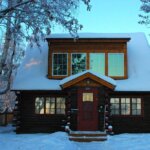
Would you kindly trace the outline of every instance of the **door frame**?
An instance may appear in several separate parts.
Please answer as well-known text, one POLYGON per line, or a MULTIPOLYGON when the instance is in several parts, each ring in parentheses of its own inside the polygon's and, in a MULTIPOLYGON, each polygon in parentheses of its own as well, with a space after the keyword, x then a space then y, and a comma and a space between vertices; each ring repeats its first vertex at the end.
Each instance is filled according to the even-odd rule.
POLYGON ((98 89, 96 88, 79 88, 77 94, 77 105, 78 109, 77 118, 77 130, 84 131, 91 131, 95 131, 99 130, 99 122, 98 118, 99 114, 98 109, 98 89), (93 117, 92 115, 93 119, 92 120, 88 120, 86 121, 82 119, 83 117, 83 111, 82 113, 83 109, 82 111, 83 105, 83 93, 93 93, 93 112, 92 110, 93 114, 92 112, 93 117), (85 127, 84 129, 83 125, 84 127, 84 123, 85 125, 88 124, 89 122, 89 126, 92 126, 89 129, 89 130, 88 129, 88 126, 87 128, 85 127))

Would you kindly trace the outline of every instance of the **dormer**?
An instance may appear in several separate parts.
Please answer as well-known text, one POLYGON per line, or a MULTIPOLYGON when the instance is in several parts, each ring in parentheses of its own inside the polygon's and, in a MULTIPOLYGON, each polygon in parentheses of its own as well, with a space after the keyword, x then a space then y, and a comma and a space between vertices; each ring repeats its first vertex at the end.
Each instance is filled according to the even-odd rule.
POLYGON ((62 79, 68 76, 87 70, 91 70, 100 74, 108 76, 114 79, 127 79, 128 77, 127 56, 127 42, 131 39, 128 37, 104 37, 106 38, 98 37, 81 37, 77 39, 76 40, 70 37, 55 37, 51 36, 53 37, 47 38, 47 39, 49 47, 48 66, 48 78, 51 79, 62 79))

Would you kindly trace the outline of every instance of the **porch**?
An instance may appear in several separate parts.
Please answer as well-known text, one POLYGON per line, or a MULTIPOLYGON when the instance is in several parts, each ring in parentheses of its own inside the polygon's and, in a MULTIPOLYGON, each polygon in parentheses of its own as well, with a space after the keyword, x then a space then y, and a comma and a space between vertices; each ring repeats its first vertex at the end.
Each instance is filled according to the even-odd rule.
POLYGON ((104 76, 102 77, 99 76, 90 71, 86 71, 86 72, 69 77, 62 80, 61 85, 62 88, 67 91, 68 95, 66 101, 66 126, 69 130, 69 139, 73 141, 83 142, 98 141, 102 141, 107 140, 107 134, 106 132, 108 128, 109 124, 109 104, 109 97, 108 93, 113 90, 115 86, 111 80, 110 78, 104 76))
POLYGON ((98 131, 70 131, 69 136, 69 140, 79 142, 86 142, 99 141, 103 141, 107 140, 107 134, 104 130, 104 132, 98 131))

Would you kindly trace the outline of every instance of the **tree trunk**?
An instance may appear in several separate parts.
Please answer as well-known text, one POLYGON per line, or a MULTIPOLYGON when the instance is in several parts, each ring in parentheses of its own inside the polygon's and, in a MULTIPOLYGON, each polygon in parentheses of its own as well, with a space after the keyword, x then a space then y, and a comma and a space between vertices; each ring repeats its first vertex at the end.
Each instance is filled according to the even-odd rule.
MULTIPOLYGON (((11 17, 8 17, 6 27, 6 32, 4 41, 4 45, 1 58, 0 63, 0 75, 2 75, 5 67, 6 66, 6 62, 9 46, 10 48, 11 34, 11 17)), ((12 2, 10 1, 8 1, 8 6, 9 8, 12 4, 12 2)))

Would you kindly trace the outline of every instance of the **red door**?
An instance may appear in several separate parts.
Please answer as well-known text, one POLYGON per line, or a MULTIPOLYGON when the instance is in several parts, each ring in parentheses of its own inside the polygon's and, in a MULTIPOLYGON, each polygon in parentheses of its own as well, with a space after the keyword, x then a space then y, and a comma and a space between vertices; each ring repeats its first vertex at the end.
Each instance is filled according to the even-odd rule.
POLYGON ((97 108, 98 103, 97 94, 98 96, 98 91, 95 89, 90 90, 92 89, 88 90, 78 90, 78 123, 77 127, 79 131, 94 131, 98 130, 98 106, 97 108))

